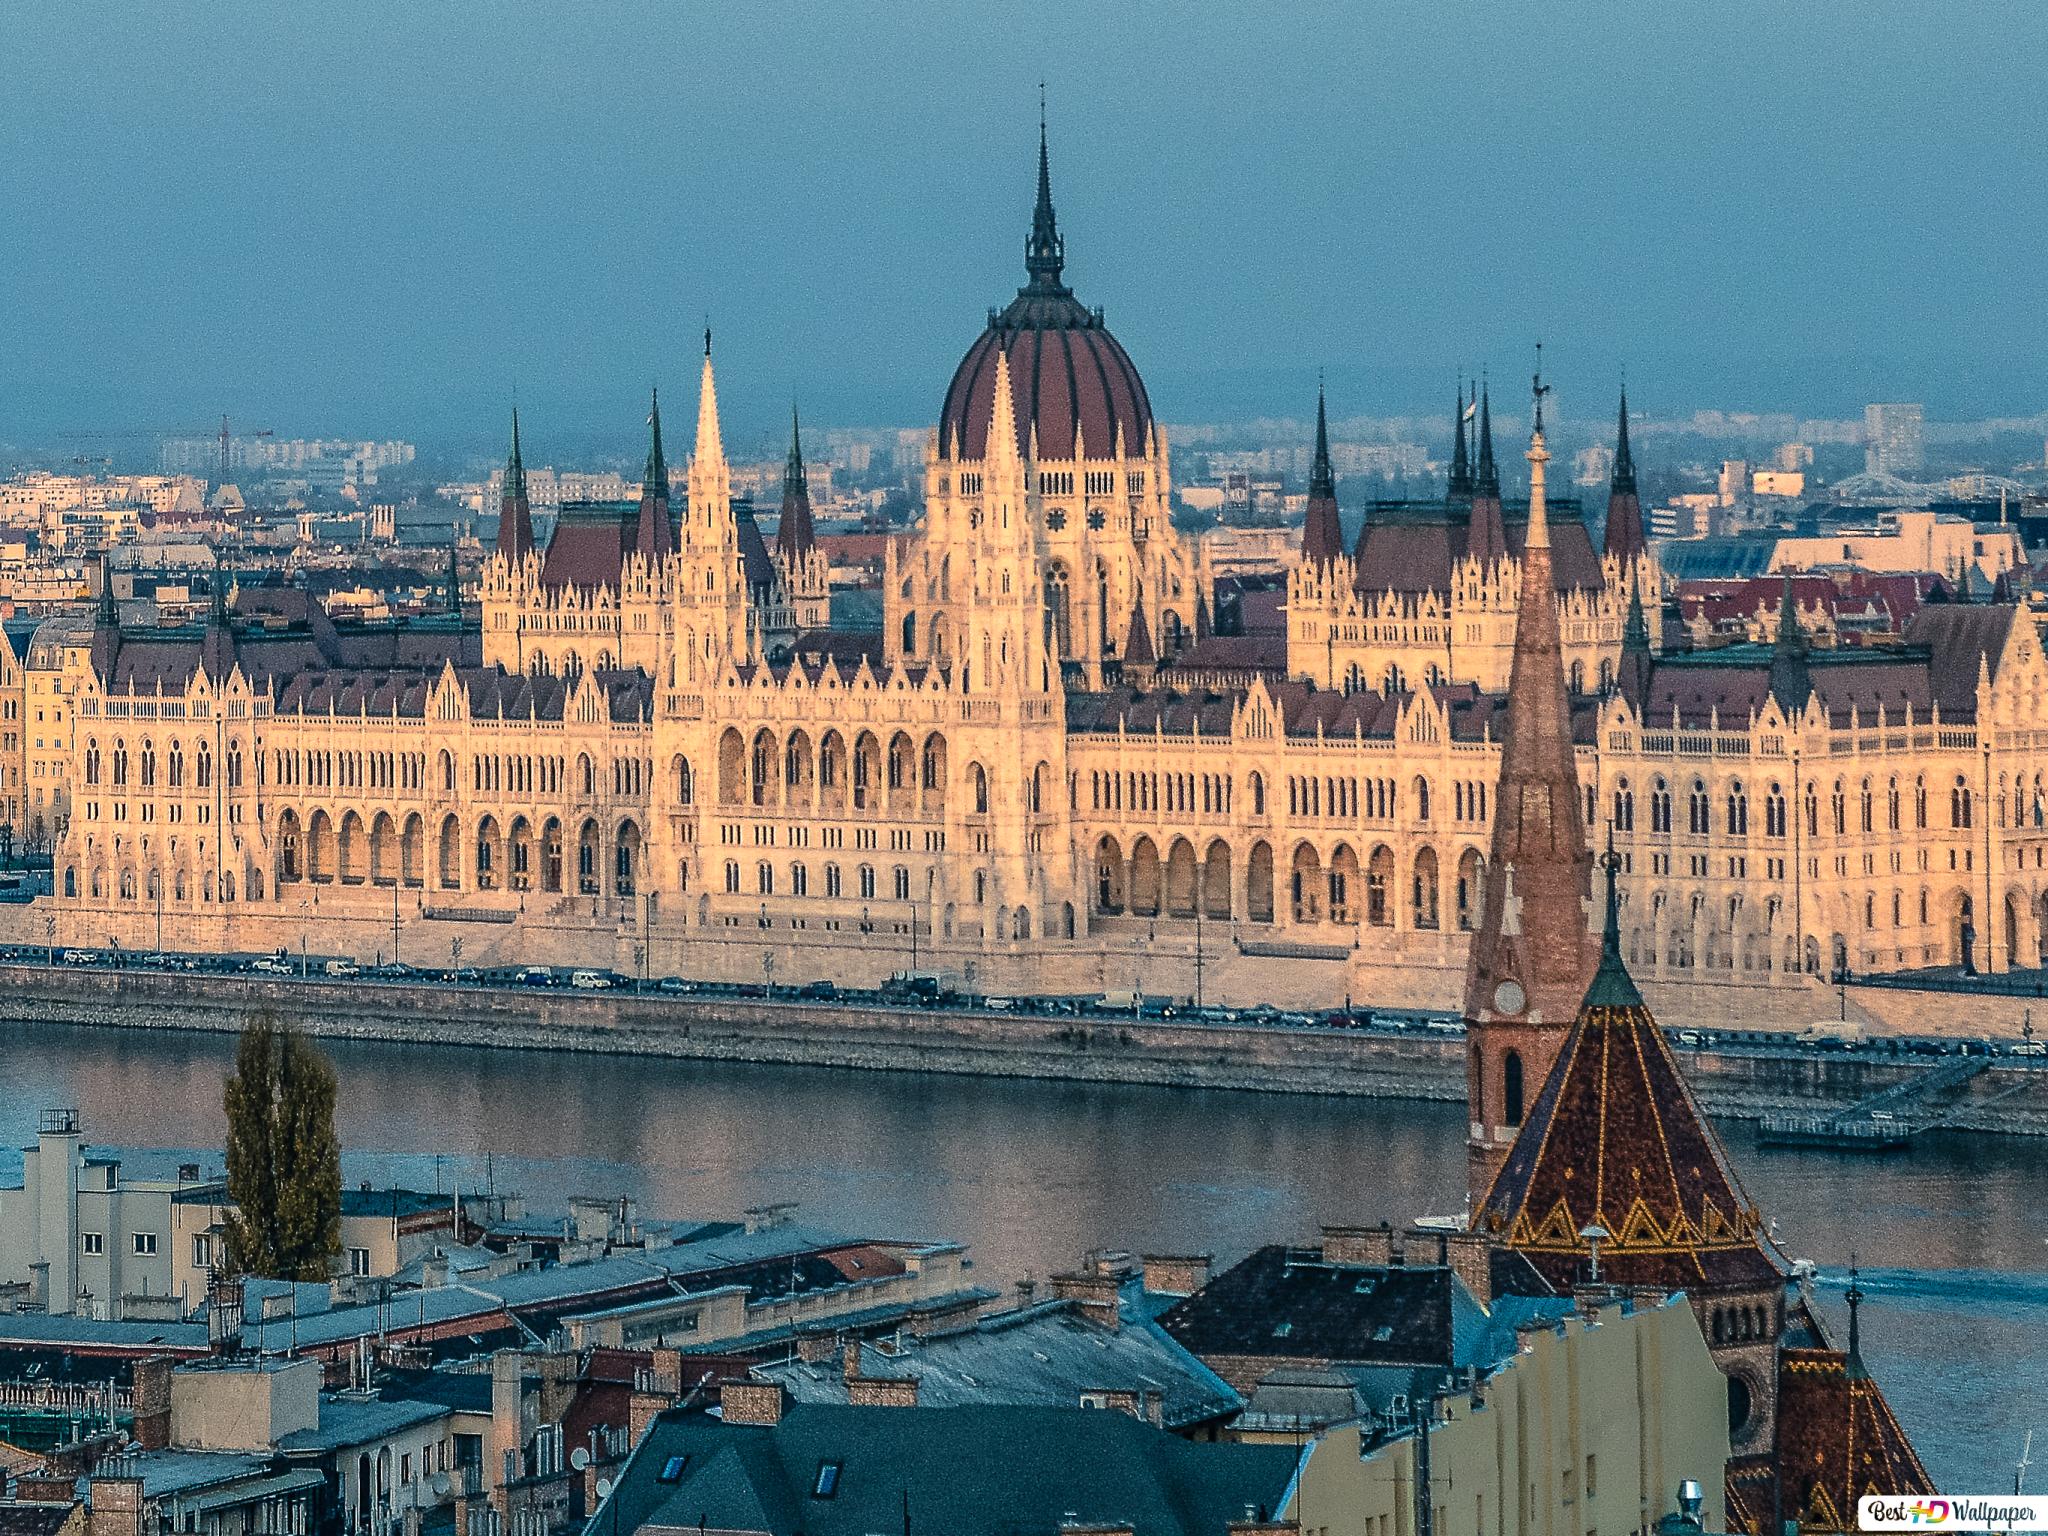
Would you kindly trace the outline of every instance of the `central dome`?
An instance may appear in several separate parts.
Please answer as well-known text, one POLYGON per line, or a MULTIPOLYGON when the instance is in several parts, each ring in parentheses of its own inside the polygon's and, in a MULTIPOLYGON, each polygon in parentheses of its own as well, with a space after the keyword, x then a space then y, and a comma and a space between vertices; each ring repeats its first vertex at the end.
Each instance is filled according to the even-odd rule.
POLYGON ((1037 203, 1026 251, 1027 283, 1005 309, 995 314, 958 366, 946 393, 939 423, 940 453, 968 461, 985 458, 999 354, 1007 356, 1020 453, 1029 453, 1035 426, 1039 461, 1074 459, 1077 434, 1084 452, 1097 459, 1113 456, 1120 431, 1127 455, 1147 453, 1153 417, 1145 387, 1127 352, 1106 328, 1100 312, 1084 308, 1061 281, 1064 254, 1051 203, 1047 149, 1042 128, 1037 203))

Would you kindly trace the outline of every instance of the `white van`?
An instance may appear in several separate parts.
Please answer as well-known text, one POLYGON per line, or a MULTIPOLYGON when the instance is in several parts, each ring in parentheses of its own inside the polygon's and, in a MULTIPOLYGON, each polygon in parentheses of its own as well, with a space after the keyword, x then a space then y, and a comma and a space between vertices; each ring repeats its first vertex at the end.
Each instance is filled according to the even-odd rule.
POLYGON ((361 974, 361 967, 357 962, 347 959, 329 959, 324 966, 324 973, 330 977, 353 977, 361 974))
POLYGON ((612 980, 607 976, 597 971, 589 969, 579 969, 572 973, 570 984, 573 988, 590 990, 607 989, 613 985, 612 980))

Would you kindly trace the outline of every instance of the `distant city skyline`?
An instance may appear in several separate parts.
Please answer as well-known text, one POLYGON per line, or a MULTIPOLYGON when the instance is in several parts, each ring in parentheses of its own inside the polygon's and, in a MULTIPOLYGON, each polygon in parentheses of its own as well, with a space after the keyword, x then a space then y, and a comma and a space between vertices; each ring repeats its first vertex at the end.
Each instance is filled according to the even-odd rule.
POLYGON ((1646 407, 1744 406, 1850 417, 1875 400, 1925 400, 1930 418, 2027 411, 2048 393, 2048 320, 2029 300, 2048 207, 2025 86, 2048 60, 2048 22, 2037 12, 1966 3, 1932 19, 1849 4, 1719 6, 1696 17, 1631 16, 1583 3, 1451 17, 1423 5, 1301 7, 1243 22, 1199 9, 1104 16, 1061 1, 1026 36, 995 6, 744 15, 624 4, 599 28, 533 8, 363 6, 329 14, 231 5, 204 16, 23 11, 9 18, 22 70, 0 112, 0 185, 14 229, 0 256, 12 388, 0 393, 0 435, 89 426, 198 427, 222 411, 290 433, 461 435, 490 428, 518 392, 537 435, 631 427, 650 378, 685 390, 706 313, 719 334, 728 407, 740 427, 799 396, 820 419, 879 425, 930 421, 960 348, 1020 280, 1040 76, 1048 81, 1056 193, 1076 292, 1108 311, 1172 421, 1300 412, 1321 366, 1348 411, 1416 408, 1485 363, 1518 394, 1540 335, 1562 392, 1591 405, 1627 371, 1646 407))

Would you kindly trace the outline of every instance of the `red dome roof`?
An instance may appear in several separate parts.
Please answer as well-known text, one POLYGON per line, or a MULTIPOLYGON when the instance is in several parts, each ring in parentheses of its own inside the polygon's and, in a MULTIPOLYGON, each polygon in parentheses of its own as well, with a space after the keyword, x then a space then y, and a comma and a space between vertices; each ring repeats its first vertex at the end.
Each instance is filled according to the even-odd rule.
POLYGON ((1153 417, 1145 387, 1128 354, 1104 326, 1100 312, 1087 310, 1060 281, 1064 255, 1051 204, 1047 153, 1042 131, 1037 205, 1025 260, 1030 280, 1006 309, 996 315, 964 357, 947 389, 939 424, 940 451, 970 460, 984 458, 993 405, 998 352, 1007 355, 1020 452, 1028 453, 1035 425, 1039 460, 1074 459, 1077 430, 1090 457, 1112 456, 1120 430, 1127 454, 1147 452, 1153 417))

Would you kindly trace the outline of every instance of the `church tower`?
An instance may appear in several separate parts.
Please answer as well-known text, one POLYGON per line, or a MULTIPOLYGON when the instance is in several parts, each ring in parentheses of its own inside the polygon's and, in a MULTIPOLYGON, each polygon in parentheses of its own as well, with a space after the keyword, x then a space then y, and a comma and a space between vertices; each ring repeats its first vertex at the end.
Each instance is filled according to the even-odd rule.
MULTIPOLYGON (((1484 1196, 1576 1016, 1592 966, 1585 907, 1591 868, 1561 651, 1559 616, 1545 503, 1546 449, 1539 378, 1530 447, 1531 493, 1508 694, 1507 719, 1479 930, 1471 946, 1466 988, 1469 1125, 1468 1183, 1475 1206, 1484 1196)), ((1482 413, 1482 451, 1478 495, 1497 494, 1488 420, 1482 413)))

